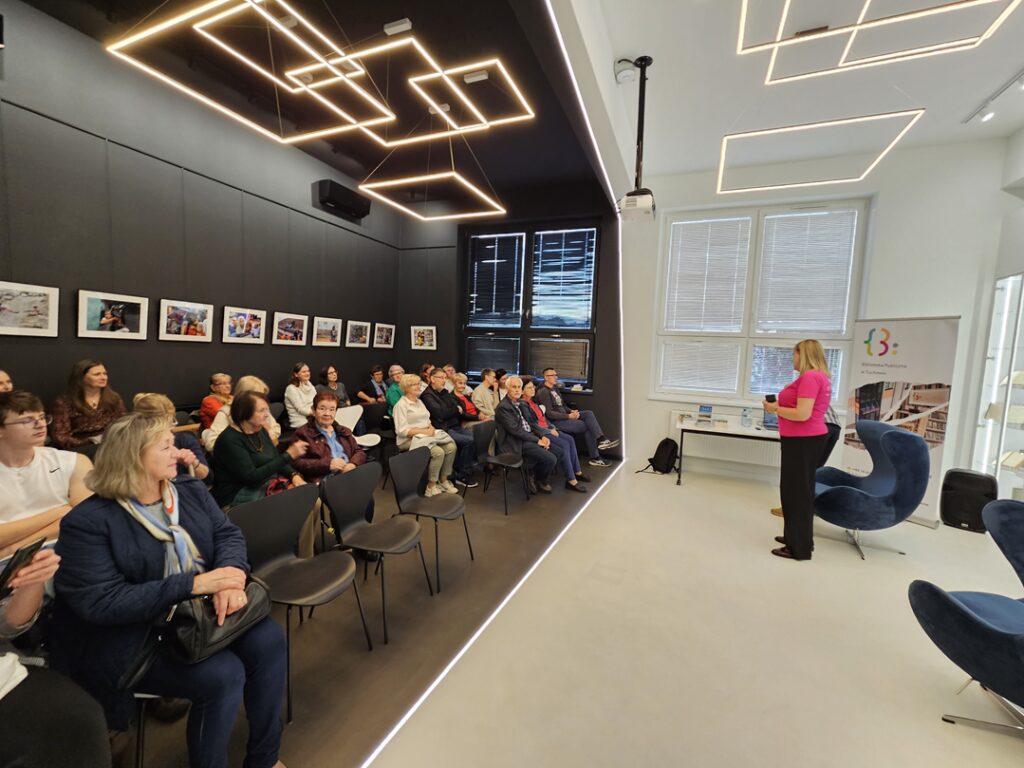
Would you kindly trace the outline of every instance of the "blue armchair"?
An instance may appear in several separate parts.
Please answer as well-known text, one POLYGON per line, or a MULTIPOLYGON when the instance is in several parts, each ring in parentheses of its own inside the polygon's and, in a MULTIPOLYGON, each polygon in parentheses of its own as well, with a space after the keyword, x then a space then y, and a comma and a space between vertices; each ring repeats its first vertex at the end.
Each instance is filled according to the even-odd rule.
POLYGON ((1004 596, 974 592, 947 592, 928 582, 917 580, 909 586, 909 599, 915 615, 927 635, 944 654, 981 686, 1014 721, 1013 726, 950 715, 941 717, 946 723, 967 725, 1024 738, 1024 717, 1007 702, 1024 707, 1024 603, 1004 596))
POLYGON ((1013 500, 997 500, 987 504, 982 511, 982 517, 986 528, 1016 572, 1018 577, 1024 584, 1024 503, 1013 500))
POLYGON ((815 514, 825 521, 844 528, 850 541, 864 559, 859 532, 889 528, 903 521, 914 512, 924 496, 929 480, 930 462, 927 444, 920 436, 883 422, 858 420, 856 424, 857 433, 872 459, 873 469, 867 477, 857 477, 832 467, 822 467, 816 474, 815 514))

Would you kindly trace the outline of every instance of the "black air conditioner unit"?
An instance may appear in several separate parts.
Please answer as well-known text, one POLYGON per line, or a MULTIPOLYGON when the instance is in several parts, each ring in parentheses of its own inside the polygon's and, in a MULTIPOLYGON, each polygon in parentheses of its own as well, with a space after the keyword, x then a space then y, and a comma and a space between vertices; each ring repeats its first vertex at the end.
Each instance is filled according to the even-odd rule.
POLYGON ((363 219, 369 214, 371 203, 370 199, 329 179, 323 179, 316 182, 316 196, 319 203, 326 209, 352 219, 363 219))

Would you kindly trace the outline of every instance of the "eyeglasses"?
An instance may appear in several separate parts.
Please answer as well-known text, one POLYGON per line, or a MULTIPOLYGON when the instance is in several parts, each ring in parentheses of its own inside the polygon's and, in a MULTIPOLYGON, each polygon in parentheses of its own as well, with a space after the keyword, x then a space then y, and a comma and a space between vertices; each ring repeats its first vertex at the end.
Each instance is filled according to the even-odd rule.
POLYGON ((38 416, 28 417, 3 423, 4 426, 22 425, 29 426, 33 426, 38 423, 41 422, 48 426, 52 423, 52 416, 46 414, 42 414, 38 416))

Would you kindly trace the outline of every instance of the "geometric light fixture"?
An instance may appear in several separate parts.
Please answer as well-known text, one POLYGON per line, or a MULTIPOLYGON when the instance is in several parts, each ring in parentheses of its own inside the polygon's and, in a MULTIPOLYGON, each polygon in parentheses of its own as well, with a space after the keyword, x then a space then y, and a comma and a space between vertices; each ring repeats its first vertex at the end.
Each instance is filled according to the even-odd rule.
POLYGON ((718 194, 727 194, 851 183, 863 180, 883 159, 918 121, 926 110, 917 109, 846 118, 737 133, 724 136, 722 140, 716 190, 718 194), (889 120, 898 121, 909 118, 905 124, 863 171, 841 177, 774 184, 724 188, 724 179, 730 142, 734 143, 758 137, 805 132, 836 127, 889 120))
POLYGON ((933 5, 925 8, 867 19, 873 0, 864 0, 856 23, 813 30, 782 39, 792 0, 785 0, 775 40, 752 45, 744 45, 750 0, 742 0, 737 50, 740 55, 769 50, 771 54, 765 84, 789 82, 890 63, 973 49, 991 37, 1024 0, 958 0, 933 5), (937 43, 887 52, 881 54, 850 59, 850 51, 858 35, 863 32, 896 24, 907 24, 915 20, 968 10, 998 3, 1006 4, 985 30, 979 33, 937 43), (847 36, 845 47, 834 66, 786 76, 775 77, 775 67, 780 51, 811 42, 843 35, 847 36))
POLYGON ((386 204, 391 206, 416 219, 427 222, 503 215, 507 212, 498 202, 486 194, 454 169, 450 171, 372 182, 366 181, 359 185, 360 190, 386 204), (401 191, 424 188, 428 186, 453 188, 476 201, 478 208, 457 212, 422 213, 412 208, 395 194, 401 191))

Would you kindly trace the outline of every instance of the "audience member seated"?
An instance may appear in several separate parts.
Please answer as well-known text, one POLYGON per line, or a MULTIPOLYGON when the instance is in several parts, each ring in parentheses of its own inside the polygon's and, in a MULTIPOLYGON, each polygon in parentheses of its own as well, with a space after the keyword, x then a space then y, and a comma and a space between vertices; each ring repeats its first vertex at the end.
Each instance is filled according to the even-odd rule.
POLYGON ((13 382, 11 377, 5 370, 0 370, 0 394, 14 391, 13 382))
POLYGON ((428 468, 428 482, 425 495, 429 497, 445 492, 456 494, 458 490, 449 480, 456 454, 456 443, 447 433, 432 426, 429 411, 420 399, 421 378, 414 374, 405 374, 400 381, 403 396, 394 407, 394 420, 397 446, 399 450, 409 450, 428 446, 431 456, 428 468))
POLYGON ((311 374, 308 364, 300 362, 293 367, 292 376, 284 394, 284 402, 290 428, 295 429, 306 424, 308 418, 312 413, 312 403, 317 391, 315 386, 310 382, 311 374))
POLYGON ((218 412, 224 407, 230 405, 232 398, 232 378, 226 373, 216 373, 211 376, 209 385, 210 393, 202 400, 199 411, 199 415, 201 430, 209 429, 218 412))
POLYGON ((57 448, 76 448, 101 441, 105 430, 112 422, 127 412, 120 396, 108 386, 108 374, 104 365, 96 360, 84 359, 74 364, 70 373, 66 392, 56 398, 51 408, 52 422, 50 432, 52 441, 57 448))
MULTIPOLYGON (((465 401, 471 403, 471 398, 474 390, 468 386, 468 378, 464 373, 458 372, 452 375, 451 382, 453 385, 452 391, 457 397, 464 398, 465 401)), ((478 412, 475 406, 473 406, 474 411, 478 412)))
MULTIPOLYGON (((209 485, 214 482, 205 452, 197 439, 192 433, 180 431, 174 433, 174 445, 178 452, 178 476, 192 476, 209 485)), ((171 428, 176 422, 174 404, 166 395, 154 393, 137 393, 133 399, 133 411, 149 418, 165 418, 171 428)))
POLYGON ((446 376, 445 389, 452 393, 455 387, 454 384, 454 378, 457 372, 454 365, 451 363, 448 363, 442 366, 442 368, 446 376))
POLYGON ((305 482, 291 465, 291 461, 305 454, 308 445, 302 440, 294 440, 283 453, 277 450, 265 428, 266 424, 273 421, 266 396, 253 391, 237 394, 231 406, 231 426, 223 432, 216 442, 214 453, 217 470, 212 495, 222 507, 230 507, 261 498, 284 489, 290 484, 301 485, 305 482))
POLYGON ((84 484, 85 475, 92 469, 92 463, 85 455, 44 446, 49 419, 39 398, 27 391, 0 393, 0 557, 5 557, 19 548, 40 538, 55 539, 62 519, 71 508, 92 494, 84 484))
POLYGON ((307 443, 305 453, 292 461, 292 466, 307 482, 318 483, 326 476, 333 473, 346 473, 365 463, 367 458, 365 451, 359 446, 352 431, 333 422, 340 404, 337 396, 331 392, 319 392, 314 399, 313 414, 305 425, 296 430, 295 439, 307 443))
POLYGON ((426 363, 421 366, 420 374, 419 374, 421 381, 421 393, 429 388, 430 380, 430 376, 435 367, 432 363, 426 363))
POLYGON ((322 367, 319 376, 319 382, 315 388, 317 393, 330 392, 336 396, 339 402, 339 407, 346 407, 352 405, 344 383, 340 380, 338 372, 335 366, 331 365, 322 367))
POLYGON ((430 375, 430 386, 421 395, 421 400, 429 412, 432 426, 439 430, 443 430, 455 441, 457 449, 453 477, 458 484, 476 487, 471 479, 478 464, 473 435, 461 425, 464 414, 460 401, 445 388, 447 376, 442 368, 434 368, 430 375))
POLYGON ((112 424, 87 482, 96 495, 75 508, 64 520, 57 551, 62 559, 55 581, 57 595, 51 639, 53 661, 105 706, 109 727, 126 729, 132 710, 132 690, 192 700, 187 730, 189 762, 191 766, 226 766, 229 739, 244 697, 248 731, 245 765, 282 768, 278 755, 282 730, 281 708, 285 679, 286 657, 284 632, 269 616, 232 641, 230 646, 198 664, 188 665, 177 660, 164 645, 154 643, 157 628, 179 603, 196 595, 210 595, 219 618, 243 609, 248 569, 245 538, 217 506, 201 482, 188 478, 172 483, 177 473, 177 453, 166 420, 132 414, 112 424), (142 675, 129 691, 124 684, 138 672, 142 675))
POLYGON ((507 395, 507 382, 509 374, 505 369, 500 368, 495 371, 496 383, 496 390, 499 396, 499 400, 504 399, 507 395))
POLYGON ((463 427, 471 426, 482 421, 489 421, 492 419, 480 413, 470 398, 473 391, 467 385, 467 378, 465 374, 459 373, 454 374, 454 386, 452 394, 455 397, 462 409, 462 413, 461 422, 463 427))
POLYGON ((388 385, 384 381, 384 376, 383 367, 376 365, 370 369, 370 379, 367 385, 357 392, 357 396, 363 405, 372 405, 378 403, 386 403, 386 394, 388 385))
POLYGON ((527 466, 532 468, 538 492, 551 493, 551 487, 547 481, 558 461, 551 439, 532 428, 519 406, 523 387, 522 380, 515 375, 508 378, 508 396, 498 404, 495 419, 497 425, 496 444, 498 453, 510 453, 523 458, 527 466))
POLYGON ((537 392, 536 399, 539 404, 544 406, 547 419, 559 430, 572 436, 583 435, 586 443, 590 466, 608 466, 609 462, 600 457, 600 451, 610 449, 618 445, 620 441, 610 439, 605 435, 592 412, 587 410, 568 409, 559 391, 557 371, 550 367, 543 370, 544 383, 537 392))
POLYGON ((28 630, 36 620, 43 603, 44 585, 57 571, 60 559, 51 549, 42 549, 12 580, 13 594, 0 601, 0 718, 4 735, 0 740, 0 765, 57 768, 108 768, 111 764, 110 748, 102 709, 96 701, 63 675, 37 666, 27 667, 20 662, 17 653, 8 641, 28 630))
POLYGON ((393 417, 394 406, 400 401, 404 394, 400 382, 405 374, 404 369, 401 365, 395 364, 389 367, 388 375, 391 383, 386 393, 386 401, 388 405, 388 415, 393 417))
MULTIPOLYGON (((230 426, 232 426, 230 406, 224 406, 217 414, 208 430, 204 431, 201 436, 203 444, 208 454, 212 454, 218 437, 230 426)), ((246 392, 254 392, 263 396, 265 400, 269 394, 269 386, 261 379, 251 375, 242 376, 235 384, 234 399, 246 392)), ((264 426, 272 441, 276 446, 281 434, 281 425, 274 419, 268 419, 264 426)))
POLYGON ((590 482, 590 478, 582 472, 575 441, 570 435, 558 431, 546 418, 544 413, 535 401, 537 388, 534 380, 530 379, 523 382, 522 395, 519 405, 534 432, 550 438, 562 451, 556 451, 561 462, 566 479, 566 489, 578 492, 587 492, 580 482, 590 482))
POLYGON ((482 382, 472 392, 472 402, 482 416, 491 419, 495 419, 495 411, 500 399, 497 390, 497 379, 495 370, 486 368, 481 371, 482 382))

